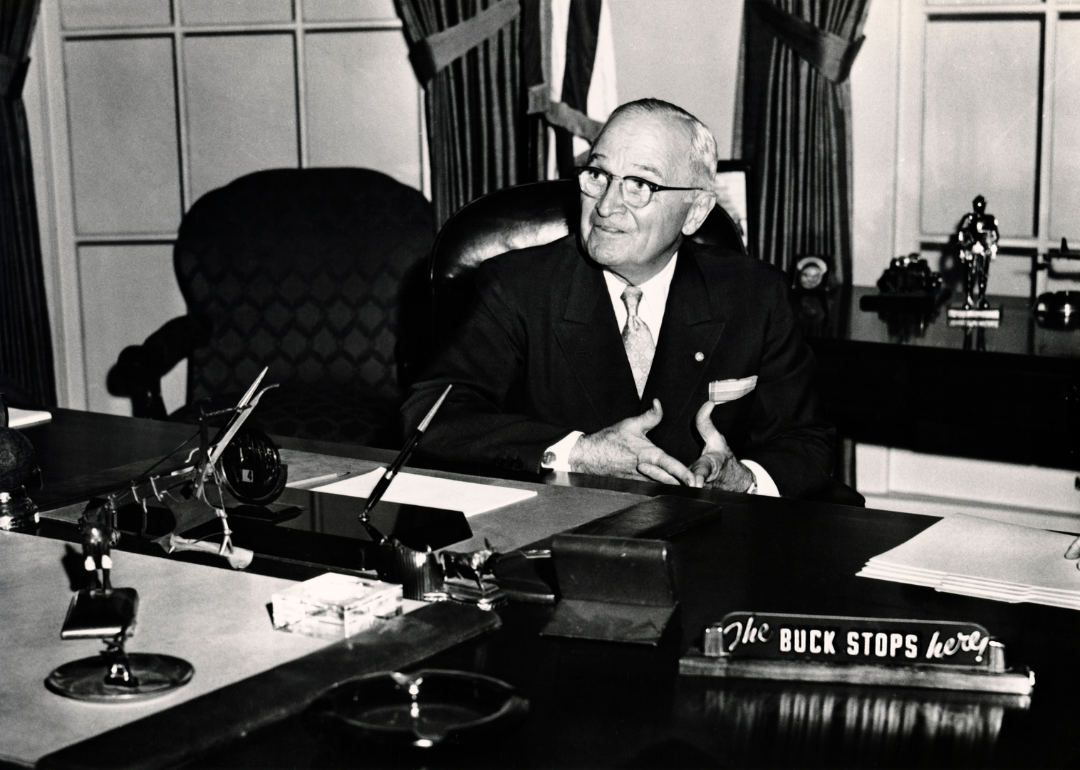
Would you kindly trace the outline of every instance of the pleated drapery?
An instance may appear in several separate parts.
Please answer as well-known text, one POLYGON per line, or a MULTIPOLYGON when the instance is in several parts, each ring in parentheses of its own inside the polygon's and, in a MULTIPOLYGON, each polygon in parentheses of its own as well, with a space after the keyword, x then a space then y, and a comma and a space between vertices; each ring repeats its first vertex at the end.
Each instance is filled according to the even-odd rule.
POLYGON ((41 0, 1 0, 0 5, 0 381, 12 382, 41 405, 55 406, 56 394, 50 330, 46 298, 27 120, 22 97, 22 89, 29 63, 28 54, 41 0))
POLYGON ((852 251, 851 95, 847 77, 862 40, 861 33, 870 0, 747 0, 745 16, 739 104, 741 118, 737 120, 735 144, 752 167, 755 209, 752 213, 751 252, 789 272, 795 259, 807 255, 823 256, 832 263, 831 283, 850 283, 852 251))
POLYGON ((529 132, 537 132, 540 118, 527 115, 527 96, 521 73, 519 42, 520 0, 396 0, 413 56, 414 67, 425 88, 433 202, 439 226, 465 204, 486 193, 536 178, 536 141, 529 132), (458 56, 449 62, 432 61, 430 53, 436 43, 448 37, 439 35, 490 10, 492 19, 498 14, 512 14, 513 18, 488 35, 458 56))
MULTIPOLYGON (((602 7, 602 0, 570 0, 564 70, 560 101, 585 117, 588 113, 588 97, 596 56, 602 7)), ((555 136, 555 146, 556 164, 560 178, 573 178, 576 162, 574 150, 574 133, 557 125, 553 125, 555 136)), ((595 134, 586 138, 591 142, 596 138, 595 134)))

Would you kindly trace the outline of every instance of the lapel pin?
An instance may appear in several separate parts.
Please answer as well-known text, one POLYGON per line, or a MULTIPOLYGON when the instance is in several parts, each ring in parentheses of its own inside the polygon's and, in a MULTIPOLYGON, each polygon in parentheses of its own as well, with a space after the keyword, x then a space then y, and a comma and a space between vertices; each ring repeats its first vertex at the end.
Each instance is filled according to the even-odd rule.
POLYGON ((703 361, 705 357, 703 352, 699 351, 694 354, 695 361, 699 362, 703 361))

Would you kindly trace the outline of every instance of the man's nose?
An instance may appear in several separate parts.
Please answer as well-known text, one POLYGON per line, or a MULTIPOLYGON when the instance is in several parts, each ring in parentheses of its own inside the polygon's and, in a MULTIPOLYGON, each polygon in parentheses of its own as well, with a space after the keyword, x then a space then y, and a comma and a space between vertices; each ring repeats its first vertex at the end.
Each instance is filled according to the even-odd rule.
POLYGON ((598 206, 598 213, 602 216, 607 217, 620 210, 626 207, 622 192, 622 179, 612 178, 607 188, 601 197, 598 206))

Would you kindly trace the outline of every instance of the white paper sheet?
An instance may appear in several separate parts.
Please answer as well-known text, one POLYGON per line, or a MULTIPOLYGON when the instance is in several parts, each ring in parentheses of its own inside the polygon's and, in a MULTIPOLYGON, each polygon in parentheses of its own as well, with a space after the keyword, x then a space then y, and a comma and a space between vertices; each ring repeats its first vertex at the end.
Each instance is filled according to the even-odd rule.
POLYGON ((14 428, 23 428, 51 421, 51 415, 48 411, 38 410, 26 410, 13 407, 8 408, 9 427, 14 428))
POLYGON ((938 590, 1009 602, 1027 602, 1080 609, 1080 573, 1076 562, 1063 559, 1065 550, 1074 539, 1072 535, 1019 526, 977 517, 958 514, 944 519, 905 543, 870 560, 858 575, 897 582, 932 587, 938 590))
MULTIPOLYGON (((400 472, 391 483, 382 499, 389 502, 423 506, 463 512, 467 517, 485 512, 536 496, 536 491, 497 486, 400 472)), ((315 491, 355 497, 367 498, 386 469, 380 468, 368 473, 343 479, 327 485, 315 487, 315 491)))

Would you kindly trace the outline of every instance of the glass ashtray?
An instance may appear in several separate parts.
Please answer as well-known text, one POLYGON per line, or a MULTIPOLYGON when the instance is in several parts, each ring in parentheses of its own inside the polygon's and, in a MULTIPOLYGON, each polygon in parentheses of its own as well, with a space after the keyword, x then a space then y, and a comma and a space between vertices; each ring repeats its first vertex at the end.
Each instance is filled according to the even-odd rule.
POLYGON ((421 748, 429 748, 447 742, 458 742, 507 730, 528 712, 529 702, 506 683, 494 678, 462 671, 426 669, 412 673, 382 672, 364 676, 338 684, 311 704, 307 714, 316 721, 360 739, 408 744, 421 748))

